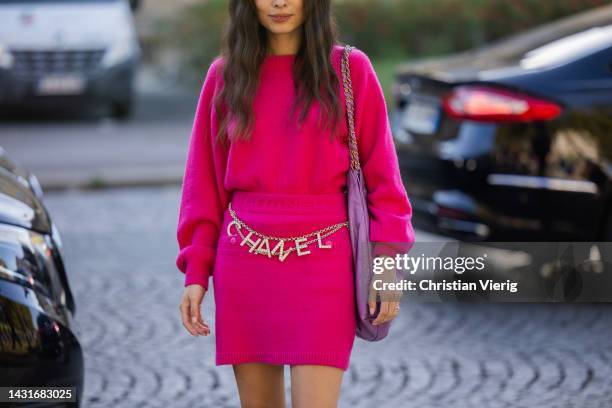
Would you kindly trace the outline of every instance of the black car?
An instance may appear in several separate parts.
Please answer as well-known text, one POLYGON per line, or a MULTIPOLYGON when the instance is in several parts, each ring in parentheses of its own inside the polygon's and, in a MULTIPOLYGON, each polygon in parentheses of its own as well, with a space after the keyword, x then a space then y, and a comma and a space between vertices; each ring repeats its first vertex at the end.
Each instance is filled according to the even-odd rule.
POLYGON ((394 85, 394 104, 391 114, 391 122, 405 185, 413 206, 415 227, 466 241, 612 241, 611 201, 612 153, 612 24, 574 32, 557 40, 542 43, 532 42, 529 49, 514 45, 524 39, 503 42, 438 64, 417 66, 397 72, 394 85))
MULTIPOLYGON (((82 349, 74 331, 75 304, 62 259, 62 243, 57 229, 42 202, 42 190, 34 175, 14 165, 0 147, 0 387, 76 387, 77 401, 81 400, 84 376, 84 366, 82 349)), ((74 402, 63 405, 44 405, 49 406, 76 406, 74 402)))

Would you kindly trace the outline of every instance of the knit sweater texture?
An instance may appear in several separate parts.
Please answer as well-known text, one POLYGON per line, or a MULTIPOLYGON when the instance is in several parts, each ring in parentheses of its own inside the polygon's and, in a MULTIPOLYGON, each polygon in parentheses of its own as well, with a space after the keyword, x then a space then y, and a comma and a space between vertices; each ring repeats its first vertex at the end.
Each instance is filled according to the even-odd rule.
MULTIPOLYGON (((318 127, 319 103, 315 100, 301 129, 290 119, 290 106, 295 97, 291 68, 296 55, 267 55, 260 68, 260 80, 253 103, 255 118, 254 130, 250 141, 233 142, 227 151, 213 140, 219 126, 212 101, 223 85, 222 56, 213 60, 204 79, 196 109, 187 155, 181 194, 177 234, 179 250, 175 265, 185 274, 184 285, 198 284, 206 288, 213 269, 223 213, 231 199, 233 192, 238 190, 264 193, 307 194, 317 195, 344 191, 346 184, 346 177, 350 162, 346 140, 330 139, 329 132, 318 127)), ((349 61, 354 100, 355 131, 363 174, 368 192, 367 202, 370 218, 370 241, 382 244, 375 247, 375 254, 385 253, 392 256, 396 253, 396 247, 383 244, 402 243, 410 245, 415 239, 411 222, 412 208, 401 178, 397 156, 391 132, 383 90, 368 55, 356 47, 350 54, 349 61)), ((340 81, 338 93, 342 106, 343 119, 339 125, 343 135, 348 135, 344 94, 342 86, 341 65, 343 46, 334 44, 331 55, 331 61, 340 81)))

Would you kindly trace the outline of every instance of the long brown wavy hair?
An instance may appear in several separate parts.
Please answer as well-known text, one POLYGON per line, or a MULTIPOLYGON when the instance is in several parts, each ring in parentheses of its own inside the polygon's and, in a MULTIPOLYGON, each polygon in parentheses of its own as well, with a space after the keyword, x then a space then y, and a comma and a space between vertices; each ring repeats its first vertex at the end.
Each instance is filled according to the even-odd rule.
MULTIPOLYGON (((228 140, 249 140, 254 124, 252 102, 259 83, 260 67, 267 53, 267 30, 259 21, 254 0, 229 0, 229 17, 224 33, 220 56, 223 58, 222 71, 224 85, 222 90, 217 94, 214 102, 219 128, 216 138, 223 146, 228 146, 228 140), (230 122, 235 122, 235 127, 230 136, 228 131, 230 122)), ((337 42, 337 25, 331 10, 331 0, 304 0, 304 22, 301 27, 302 37, 300 47, 295 57, 292 72, 296 98, 291 108, 291 117, 294 118, 297 109, 300 105, 302 109, 298 122, 300 128, 315 97, 321 107, 320 112, 325 112, 325 129, 331 129, 332 137, 336 136, 337 124, 342 113, 338 92, 340 81, 330 61, 332 48, 337 42)), ((319 114, 319 128, 322 119, 319 114)))

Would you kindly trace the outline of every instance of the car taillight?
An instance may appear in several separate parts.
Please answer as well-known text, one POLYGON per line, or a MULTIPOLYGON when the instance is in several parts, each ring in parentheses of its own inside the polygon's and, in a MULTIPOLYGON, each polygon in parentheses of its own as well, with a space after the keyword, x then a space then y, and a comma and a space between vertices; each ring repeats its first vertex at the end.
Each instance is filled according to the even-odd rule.
POLYGON ((505 121, 512 122, 524 122, 546 120, 550 120, 558 116, 561 112, 561 107, 556 103, 512 91, 488 86, 470 85, 464 85, 455 88, 443 98, 442 104, 445 111, 450 117, 489 122, 505 121))

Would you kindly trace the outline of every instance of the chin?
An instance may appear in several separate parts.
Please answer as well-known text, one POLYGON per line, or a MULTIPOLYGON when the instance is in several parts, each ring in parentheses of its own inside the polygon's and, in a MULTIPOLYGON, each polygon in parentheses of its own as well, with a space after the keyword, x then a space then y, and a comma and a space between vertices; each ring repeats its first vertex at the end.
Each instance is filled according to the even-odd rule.
POLYGON ((292 32, 295 31, 296 27, 287 28, 283 27, 284 28, 271 28, 269 29, 272 33, 277 34, 287 34, 292 32))

